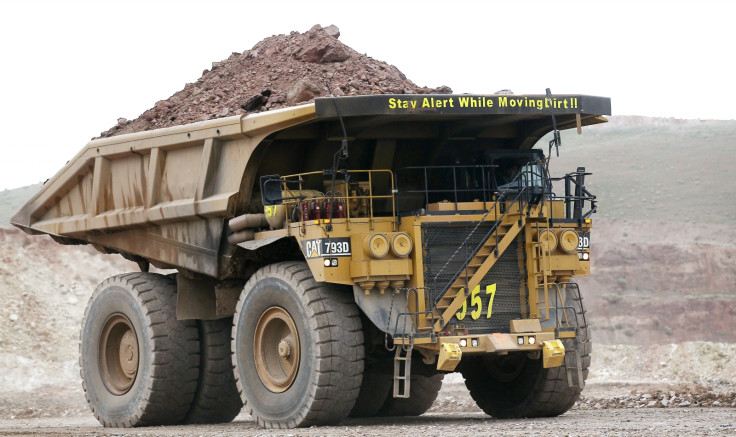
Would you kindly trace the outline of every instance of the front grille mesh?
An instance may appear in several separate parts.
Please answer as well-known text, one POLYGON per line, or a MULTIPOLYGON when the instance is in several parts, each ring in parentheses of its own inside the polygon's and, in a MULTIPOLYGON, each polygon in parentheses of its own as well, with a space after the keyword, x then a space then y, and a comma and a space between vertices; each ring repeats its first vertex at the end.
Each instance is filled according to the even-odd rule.
MULTIPOLYGON (((519 261, 519 240, 515 240, 496 262, 481 282, 481 290, 480 295, 483 305, 480 317, 476 320, 472 319, 470 313, 474 309, 468 297, 466 317, 460 322, 453 318, 451 322, 465 326, 469 331, 475 333, 498 332, 510 332, 510 320, 522 318, 522 302, 520 297, 523 286, 526 291, 525 272, 519 261), (487 318, 488 303, 490 295, 485 294, 485 287, 496 282, 496 291, 493 304, 491 318, 487 318)), ((444 267, 447 262, 475 226, 475 223, 424 223, 422 227, 422 240, 424 263, 425 286, 432 301, 436 302, 444 290, 451 285, 466 259, 472 257, 474 249, 481 243, 487 232, 491 229, 492 223, 481 224, 478 229, 468 240, 467 247, 462 247, 454 258, 444 267)), ((524 296, 528 296, 525 290, 524 296)))

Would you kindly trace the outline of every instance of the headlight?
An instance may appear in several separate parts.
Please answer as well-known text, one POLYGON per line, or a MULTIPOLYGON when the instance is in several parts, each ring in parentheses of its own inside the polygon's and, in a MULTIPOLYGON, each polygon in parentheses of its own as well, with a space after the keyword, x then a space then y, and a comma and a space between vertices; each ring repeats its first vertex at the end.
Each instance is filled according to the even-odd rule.
POLYGON ((373 257, 380 258, 384 257, 388 253, 389 249, 389 242, 386 236, 382 234, 375 234, 368 236, 364 242, 365 246, 373 257))
POLYGON ((545 252, 550 252, 554 251, 557 246, 558 241, 557 240, 557 236, 551 231, 546 229, 539 232, 538 240, 542 248, 545 252))
POLYGON ((391 249, 393 254, 398 257, 404 257, 410 254, 413 247, 412 241, 409 235, 405 233, 401 232, 395 234, 392 239, 391 244, 391 249))
POLYGON ((467 340, 465 339, 461 339, 460 342, 460 346, 462 347, 466 347, 467 345, 467 340))
POLYGON ((579 238, 577 232, 571 229, 568 229, 563 231, 560 235, 560 246, 565 252, 569 253, 573 252, 577 249, 579 242, 579 238))

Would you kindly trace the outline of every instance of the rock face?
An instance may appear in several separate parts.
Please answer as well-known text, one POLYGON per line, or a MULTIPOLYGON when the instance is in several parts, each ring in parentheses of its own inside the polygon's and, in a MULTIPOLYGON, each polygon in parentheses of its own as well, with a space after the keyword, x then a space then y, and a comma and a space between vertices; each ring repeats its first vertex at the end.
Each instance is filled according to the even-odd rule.
POLYGON ((436 88, 419 87, 409 80, 396 67, 361 54, 339 41, 340 31, 334 24, 325 28, 317 25, 307 32, 273 36, 258 43, 251 49, 241 53, 234 53, 225 60, 213 63, 211 70, 205 70, 200 78, 165 100, 160 101, 135 120, 118 119, 118 124, 100 134, 102 138, 128 133, 150 130, 240 114, 280 108, 308 102, 317 97, 329 96, 328 85, 334 95, 401 94, 452 93, 447 85, 436 88))

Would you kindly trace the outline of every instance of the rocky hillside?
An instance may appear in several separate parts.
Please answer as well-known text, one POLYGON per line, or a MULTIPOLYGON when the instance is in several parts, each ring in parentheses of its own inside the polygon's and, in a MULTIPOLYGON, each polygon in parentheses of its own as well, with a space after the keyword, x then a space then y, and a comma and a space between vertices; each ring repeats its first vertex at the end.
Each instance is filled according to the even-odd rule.
POLYGON ((10 219, 21 207, 27 201, 40 190, 42 184, 36 184, 10 190, 4 190, 0 191, 0 228, 6 227, 10 227, 10 219))
POLYGON ((613 220, 597 219, 592 234, 592 275, 578 279, 586 301, 596 342, 634 344, 667 343, 700 340, 736 342, 736 236, 731 225, 640 220, 613 220))
POLYGON ((682 229, 686 233, 699 222, 736 225, 736 185, 730 181, 735 171, 733 142, 736 135, 736 120, 689 120, 625 116, 613 116, 608 123, 584 128, 580 136, 573 130, 563 131, 559 158, 553 158, 550 166, 554 176, 572 171, 581 166, 594 173, 588 180, 587 185, 600 200, 599 217, 615 220, 656 220, 691 223, 682 229))

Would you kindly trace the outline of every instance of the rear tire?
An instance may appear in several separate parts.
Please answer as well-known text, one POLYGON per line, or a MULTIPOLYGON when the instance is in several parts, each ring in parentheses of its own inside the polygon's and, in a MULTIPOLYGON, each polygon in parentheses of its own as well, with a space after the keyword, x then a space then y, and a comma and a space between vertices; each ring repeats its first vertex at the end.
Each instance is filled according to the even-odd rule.
POLYGON ((232 316, 224 319, 198 321, 200 344, 200 373, 196 395, 185 421, 191 424, 210 424, 231 422, 241 411, 243 404, 237 389, 232 365, 231 346, 232 316))
POLYGON ((390 358, 381 356, 370 359, 366 352, 365 368, 359 393, 354 406, 349 415, 351 417, 372 417, 376 415, 382 407, 388 394, 392 392, 392 376, 389 368, 390 358))
POLYGON ((286 262, 266 266, 256 272, 247 283, 236 306, 232 339, 233 361, 237 386, 246 409, 260 426, 268 428, 289 428, 338 423, 348 416, 356 400, 362 379, 364 347, 362 327, 358 309, 354 302, 352 291, 335 285, 315 282, 306 262, 286 262))
MULTIPOLYGON (((505 356, 487 356, 463 360, 460 365, 460 370, 465 379, 465 383, 477 405, 487 414, 495 418, 550 417, 563 414, 571 408, 579 397, 582 389, 569 387, 564 366, 546 369, 542 365, 542 359, 530 359, 526 353, 510 353, 505 356)), ((587 378, 592 346, 586 320, 582 297, 577 289, 570 287, 567 293, 566 304, 574 307, 577 314, 577 340, 580 350, 583 381, 587 378)), ((576 341, 563 340, 567 353, 573 352, 576 341)))
POLYGON ((430 409, 437 397, 442 385, 444 374, 438 372, 431 366, 427 365, 422 362, 421 357, 417 354, 412 359, 411 365, 410 388, 410 398, 394 398, 392 385, 381 409, 376 415, 379 416, 418 416, 423 414, 430 409))
POLYGON ((150 273, 131 273, 109 278, 101 283, 93 293, 86 309, 80 337, 80 371, 86 398, 93 413, 104 427, 125 427, 175 424, 182 421, 190 407, 196 390, 199 364, 198 332, 194 321, 176 321, 176 285, 170 278, 150 273))

